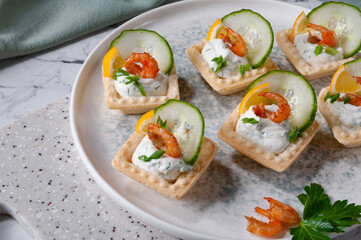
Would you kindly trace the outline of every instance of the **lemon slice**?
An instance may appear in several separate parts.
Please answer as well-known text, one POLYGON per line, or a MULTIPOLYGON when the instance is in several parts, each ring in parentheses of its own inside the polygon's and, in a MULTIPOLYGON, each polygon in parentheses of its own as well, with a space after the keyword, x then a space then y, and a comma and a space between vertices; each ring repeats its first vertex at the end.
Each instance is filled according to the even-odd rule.
POLYGON ((107 52, 108 53, 104 56, 102 65, 103 69, 103 76, 106 77, 113 77, 114 73, 118 68, 122 68, 122 67, 124 64, 124 60, 119 53, 116 48, 117 47, 113 47, 107 52))
POLYGON ((293 42, 296 35, 306 32, 307 28, 307 24, 308 20, 306 15, 303 11, 296 19, 294 23, 290 37, 290 41, 293 42))
POLYGON ((138 133, 143 132, 147 132, 147 127, 149 123, 153 123, 154 110, 152 110, 142 115, 140 119, 138 121, 136 125, 136 132, 138 133))
POLYGON ((206 41, 210 41, 211 39, 218 38, 222 30, 226 28, 225 27, 222 22, 221 19, 217 19, 213 24, 209 30, 206 39, 206 41))
POLYGON ((241 103, 239 107, 239 114, 242 114, 246 112, 251 106, 256 105, 257 105, 263 102, 264 103, 269 101, 268 99, 258 95, 263 92, 269 92, 270 90, 270 83, 265 83, 253 89, 246 94, 241 103))
POLYGON ((345 65, 341 65, 334 75, 333 75, 330 86, 330 92, 331 94, 342 93, 348 93, 346 92, 356 93, 361 91, 361 85, 358 84, 349 73, 346 68, 345 65))

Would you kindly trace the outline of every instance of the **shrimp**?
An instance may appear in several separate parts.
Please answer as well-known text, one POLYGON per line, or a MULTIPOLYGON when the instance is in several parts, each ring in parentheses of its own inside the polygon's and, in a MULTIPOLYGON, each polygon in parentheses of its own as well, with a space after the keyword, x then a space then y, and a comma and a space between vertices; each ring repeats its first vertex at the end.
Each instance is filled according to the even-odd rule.
POLYGON ((268 197, 264 197, 264 199, 268 201, 270 204, 270 209, 267 210, 274 218, 281 222, 291 224, 295 224, 299 223, 300 217, 296 210, 295 210, 291 207, 288 205, 268 197))
POLYGON ((263 92, 259 94, 259 95, 276 101, 279 108, 276 112, 271 112, 265 109, 265 105, 262 103, 253 107, 253 112, 258 116, 262 118, 268 118, 272 121, 276 123, 280 123, 285 120, 290 116, 291 110, 291 109, 286 99, 279 94, 270 92, 263 92))
POLYGON ((361 106, 361 96, 358 95, 353 93, 346 93, 344 97, 340 98, 338 98, 338 101, 344 101, 345 99, 345 98, 349 97, 349 101, 346 103, 356 106, 361 106))
POLYGON ((318 42, 318 46, 319 45, 325 44, 331 47, 335 47, 337 44, 337 40, 335 32, 326 28, 322 26, 310 23, 307 23, 307 27, 315 30, 321 32, 322 40, 318 42))
POLYGON ((162 128, 158 125, 149 122, 148 126, 148 130, 147 135, 148 133, 149 138, 153 143, 157 149, 162 150, 164 150, 166 154, 174 158, 180 157, 181 155, 181 150, 179 144, 177 140, 172 133, 167 130, 162 128))
POLYGON ((245 41, 243 39, 239 34, 235 32, 230 28, 226 28, 221 32, 219 37, 223 40, 227 47, 235 54, 241 57, 243 57, 246 53, 247 50, 245 41))
POLYGON ((245 217, 248 221, 248 223, 247 230, 252 233, 261 236, 267 237, 272 236, 278 233, 282 230, 282 226, 281 222, 276 219, 271 215, 269 211, 258 207, 256 207, 255 210, 257 213, 269 218, 269 223, 263 222, 252 217, 249 217, 245 216, 245 217))
POLYGON ((145 53, 134 53, 125 60, 125 64, 124 66, 126 70, 130 73, 134 75, 139 75, 143 78, 154 78, 156 77, 159 70, 158 64, 156 60, 148 53, 144 52, 145 53), (135 63, 139 63, 143 66, 141 66, 135 63))

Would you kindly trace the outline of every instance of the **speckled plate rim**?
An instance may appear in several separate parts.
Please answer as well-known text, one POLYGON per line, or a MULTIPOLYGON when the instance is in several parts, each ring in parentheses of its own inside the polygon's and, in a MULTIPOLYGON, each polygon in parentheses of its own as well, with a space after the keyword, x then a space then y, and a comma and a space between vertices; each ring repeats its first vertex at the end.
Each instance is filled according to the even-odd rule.
MULTIPOLYGON (((146 12, 128 21, 120 26, 112 32, 97 45, 91 52, 85 61, 78 73, 75 80, 71 95, 70 110, 70 120, 71 132, 77 149, 84 164, 93 178, 102 189, 119 204, 123 207, 146 223, 162 230, 174 236, 187 239, 225 239, 185 229, 165 221, 161 220, 154 216, 138 208, 131 202, 126 199, 106 182, 93 164, 89 157, 83 144, 79 130, 79 117, 77 109, 81 106, 82 102, 83 90, 82 86, 85 84, 86 79, 85 77, 87 70, 94 62, 98 61, 95 56, 101 46, 118 36, 122 30, 128 29, 134 26, 139 26, 149 18, 156 15, 182 7, 189 7, 201 3, 205 5, 208 3, 219 3, 219 0, 187 0, 187 1, 172 3, 146 12)), ((265 2, 270 3, 270 1, 276 6, 282 8, 291 8, 296 9, 299 11, 310 11, 302 7, 283 2, 273 1, 275 0, 243 0, 246 7, 247 5, 247 1, 252 2, 256 1, 260 3, 265 2)), ((225 0, 228 2, 237 2, 237 0, 225 0)))

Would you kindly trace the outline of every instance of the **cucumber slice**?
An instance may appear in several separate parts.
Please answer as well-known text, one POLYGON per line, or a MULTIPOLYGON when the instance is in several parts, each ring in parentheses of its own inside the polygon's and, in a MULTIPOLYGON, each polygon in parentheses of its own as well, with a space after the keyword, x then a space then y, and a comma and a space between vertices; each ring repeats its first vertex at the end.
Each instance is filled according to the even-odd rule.
POLYGON ((348 74, 352 75, 350 76, 361 77, 361 57, 358 58, 352 61, 345 63, 344 65, 348 74))
POLYGON ((221 19, 225 27, 229 27, 236 32, 240 34, 246 43, 247 49, 247 56, 253 68, 257 68, 263 65, 263 64, 271 53, 274 41, 274 36, 272 28, 269 22, 263 17, 259 14, 248 9, 242 9, 242 10, 233 12, 225 16, 221 19))
POLYGON ((361 31, 358 29, 361 25, 361 11, 355 6, 340 2, 327 2, 322 4, 318 7, 312 10, 307 16, 309 22, 319 25, 323 26, 331 30, 334 30, 337 36, 338 43, 344 50, 344 58, 350 57, 356 54, 361 48, 361 31))
POLYGON ((199 109, 192 105, 184 101, 171 99, 164 104, 158 107, 154 111, 154 119, 157 120, 159 116, 162 121, 167 121, 167 125, 166 127, 177 139, 181 149, 183 160, 188 164, 193 165, 197 158, 198 157, 203 139, 204 131, 204 119, 202 114, 199 109))
POLYGON ((270 83, 270 91, 281 94, 288 102, 291 108, 291 114, 289 118, 293 127, 298 127, 299 131, 301 132, 305 130, 314 122, 316 114, 317 108, 317 100, 315 92, 312 86, 305 78, 301 76, 288 71, 272 70, 253 81, 247 88, 247 92, 256 87, 265 83, 270 83))
POLYGON ((115 45, 117 50, 124 59, 128 58, 133 52, 148 52, 151 56, 155 58, 161 71, 166 74, 169 74, 173 67, 174 62, 172 49, 169 44, 162 36, 155 32, 150 30, 140 29, 133 30, 126 30, 122 31, 118 37, 114 39, 110 45, 109 50, 115 45))

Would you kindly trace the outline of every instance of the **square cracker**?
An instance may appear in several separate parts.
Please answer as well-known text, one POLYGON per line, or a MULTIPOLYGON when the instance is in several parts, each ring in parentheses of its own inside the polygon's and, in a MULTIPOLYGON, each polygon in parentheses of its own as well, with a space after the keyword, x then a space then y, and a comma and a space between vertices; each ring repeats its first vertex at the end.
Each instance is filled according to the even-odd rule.
POLYGON ((319 124, 315 121, 307 130, 302 133, 302 138, 297 138, 296 144, 290 143, 283 152, 279 154, 275 154, 271 152, 266 150, 245 138, 236 133, 235 130, 239 116, 237 107, 232 113, 221 127, 218 133, 218 137, 245 155, 253 159, 262 165, 278 172, 281 172, 287 169, 295 160, 307 146, 314 136, 317 131, 319 124))
POLYGON ((229 78, 222 78, 217 75, 209 66, 201 54, 204 45, 208 42, 204 41, 194 45, 190 46, 186 51, 187 56, 193 64, 198 70, 202 76, 209 84, 213 89, 222 95, 228 95, 239 91, 244 89, 254 80, 265 73, 271 70, 278 69, 275 63, 269 57, 262 66, 256 69, 250 70, 252 71, 247 71, 243 77, 239 74, 236 75, 229 78))
POLYGON ((354 57, 343 59, 338 60, 323 64, 317 65, 312 65, 305 61, 291 41, 289 39, 292 29, 285 29, 275 34, 275 38, 278 44, 285 54, 288 59, 298 72, 302 75, 308 80, 312 80, 333 74, 341 65, 354 59, 354 57))
POLYGON ((105 98, 105 102, 109 109, 118 109, 124 114, 137 114, 147 112, 155 108, 160 105, 166 103, 170 99, 179 99, 179 89, 177 76, 175 66, 174 66, 169 76, 168 81, 168 85, 167 94, 164 96, 134 97, 130 97, 124 98, 120 96, 116 90, 115 85, 115 80, 111 77, 103 77, 104 92, 105 98))
POLYGON ((163 195, 170 197, 174 199, 178 199, 185 195, 192 187, 205 171, 213 159, 217 151, 218 147, 216 143, 205 137, 204 136, 199 155, 193 166, 193 169, 187 172, 181 173, 174 183, 169 182, 163 178, 139 167, 136 165, 132 164, 132 156, 137 147, 145 135, 145 133, 138 133, 134 132, 130 138, 126 141, 115 157, 112 162, 113 167, 129 177, 163 195))
POLYGON ((326 102, 324 102, 324 98, 328 91, 329 91, 329 87, 325 88, 323 88, 320 92, 318 98, 318 107, 323 116, 326 120, 328 124, 331 129, 336 140, 346 147, 352 148, 353 147, 357 147, 361 146, 361 127, 357 127, 352 131, 347 130, 342 127, 342 123, 339 121, 338 117, 333 114, 328 107, 326 102))

